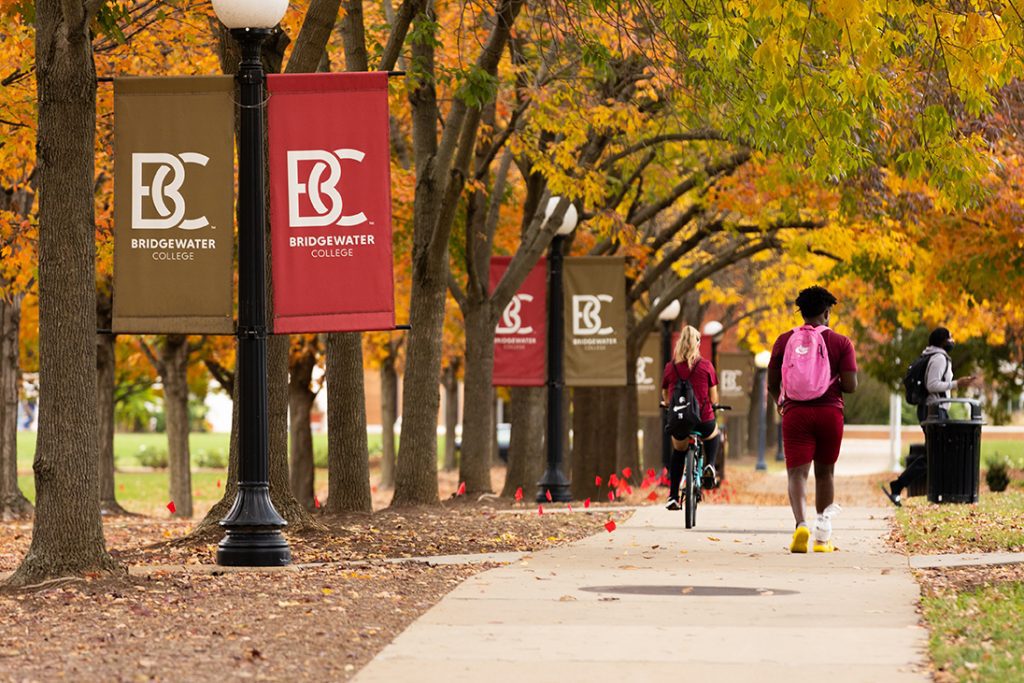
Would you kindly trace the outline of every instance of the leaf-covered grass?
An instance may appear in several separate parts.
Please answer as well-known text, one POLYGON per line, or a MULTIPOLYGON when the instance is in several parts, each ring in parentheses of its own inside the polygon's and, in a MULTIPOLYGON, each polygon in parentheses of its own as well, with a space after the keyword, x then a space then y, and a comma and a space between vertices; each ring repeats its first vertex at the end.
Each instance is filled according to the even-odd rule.
POLYGON ((929 504, 923 496, 907 500, 896 516, 906 542, 908 552, 914 554, 1014 551, 1024 551, 1024 491, 1009 490, 1001 493, 982 492, 976 505, 947 504, 941 505, 929 504))
POLYGON ((983 586, 961 594, 927 597, 922 600, 923 613, 931 631, 929 646, 934 665, 944 675, 940 680, 948 680, 947 675, 958 681, 1024 681, 1024 630, 1021 626, 1021 616, 1024 612, 1024 584, 1017 582, 983 586))

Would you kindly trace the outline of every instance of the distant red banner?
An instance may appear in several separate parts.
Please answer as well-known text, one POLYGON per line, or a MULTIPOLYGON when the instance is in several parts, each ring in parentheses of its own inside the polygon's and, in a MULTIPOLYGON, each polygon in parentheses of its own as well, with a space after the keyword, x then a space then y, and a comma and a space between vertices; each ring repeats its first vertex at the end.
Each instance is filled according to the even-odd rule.
POLYGON ((395 328, 391 228, 389 123, 386 72, 362 73, 271 75, 267 78, 269 94, 268 109, 272 258, 275 333, 340 332, 395 328))
MULTIPOLYGON (((504 310, 495 331, 493 385, 498 386, 543 386, 547 378, 546 356, 547 328, 546 324, 547 312, 547 269, 546 260, 542 258, 532 270, 504 310)), ((492 292, 506 271, 511 257, 492 257, 490 269, 490 285, 492 292)))

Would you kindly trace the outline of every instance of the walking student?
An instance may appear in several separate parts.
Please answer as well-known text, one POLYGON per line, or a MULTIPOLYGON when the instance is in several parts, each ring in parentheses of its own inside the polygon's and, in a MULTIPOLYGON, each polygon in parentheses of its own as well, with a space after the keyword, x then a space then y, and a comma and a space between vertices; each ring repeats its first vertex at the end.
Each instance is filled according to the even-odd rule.
MULTIPOLYGON (((715 480, 714 464, 721 441, 721 434, 714 416, 714 405, 719 401, 716 371, 710 361, 700 356, 700 332, 692 326, 685 326, 674 349, 672 360, 665 366, 662 384, 663 405, 669 405, 676 382, 682 380, 689 381, 695 398, 700 408, 700 421, 693 430, 703 438, 706 466, 702 474, 705 479, 715 480)), ((679 493, 685 462, 685 453, 689 445, 686 440, 679 440, 673 437, 669 471, 670 479, 670 490, 666 508, 670 510, 680 510, 679 493)))
MULTIPOLYGON (((938 327, 929 334, 928 345, 921 354, 928 360, 924 374, 924 388, 927 393, 925 400, 919 402, 917 406, 918 419, 927 439, 927 435, 923 423, 928 416, 931 406, 938 404, 935 410, 936 417, 942 421, 948 418, 948 403, 942 403, 943 399, 948 399, 953 388, 973 386, 975 379, 974 375, 953 379, 952 361, 949 354, 955 343, 950 331, 944 327, 938 327)), ((890 482, 888 491, 882 484, 883 493, 897 506, 901 506, 901 495, 904 489, 915 483, 925 481, 927 477, 927 463, 925 458, 917 458, 896 479, 890 482)))
POLYGON ((857 387, 857 366, 852 342, 846 337, 829 329, 830 313, 837 300, 828 290, 817 285, 800 291, 795 303, 803 319, 803 325, 781 335, 774 343, 768 368, 767 387, 782 416, 782 432, 788 479, 788 494, 796 525, 790 547, 792 553, 807 553, 810 533, 805 517, 807 480, 812 466, 815 474, 815 502, 817 517, 815 522, 813 551, 830 553, 835 549, 831 539, 831 520, 840 510, 834 502, 834 465, 838 458, 843 435, 843 393, 853 393, 857 387))

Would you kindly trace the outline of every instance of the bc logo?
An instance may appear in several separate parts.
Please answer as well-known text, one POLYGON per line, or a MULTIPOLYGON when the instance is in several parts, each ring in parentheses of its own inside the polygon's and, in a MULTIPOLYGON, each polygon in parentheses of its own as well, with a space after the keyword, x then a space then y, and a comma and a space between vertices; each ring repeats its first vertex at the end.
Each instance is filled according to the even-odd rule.
POLYGON ((574 295, 572 299, 573 307, 572 321, 574 334, 580 336, 603 335, 610 335, 614 331, 612 327, 602 327, 602 321, 600 315, 602 302, 609 303, 613 301, 613 296, 604 294, 596 295, 574 295))
POLYGON ((523 327, 520 313, 524 302, 532 302, 535 298, 529 294, 516 294, 512 298, 502 314, 502 319, 495 330, 496 334, 508 334, 529 335, 534 331, 532 326, 523 327))
POLYGON ((638 386, 653 385, 655 381, 652 377, 648 376, 646 371, 648 366, 654 363, 654 358, 647 356, 641 356, 637 358, 636 365, 636 383, 638 386))
POLYGON ((289 151, 287 157, 289 197, 289 222, 292 227, 320 227, 335 224, 342 226, 356 226, 369 220, 363 212, 347 215, 343 214, 343 201, 337 187, 341 177, 341 160, 363 162, 365 152, 353 149, 339 149, 332 152, 317 150, 301 150, 289 151), (307 195, 315 215, 301 215, 299 201, 301 195, 307 195), (309 169, 306 182, 299 182, 299 162, 313 162, 309 169), (325 203, 325 197, 330 204, 325 203))
POLYGON ((186 230, 193 230, 206 227, 210 224, 205 216, 192 219, 185 219, 186 205, 180 189, 185 179, 185 164, 193 164, 205 167, 209 160, 207 156, 192 152, 185 152, 178 155, 166 153, 132 153, 132 229, 166 229, 177 227, 186 230), (147 196, 159 218, 143 218, 143 200, 147 196), (145 165, 158 165, 150 185, 146 185, 143 180, 145 165), (168 207, 168 200, 173 207, 168 207))

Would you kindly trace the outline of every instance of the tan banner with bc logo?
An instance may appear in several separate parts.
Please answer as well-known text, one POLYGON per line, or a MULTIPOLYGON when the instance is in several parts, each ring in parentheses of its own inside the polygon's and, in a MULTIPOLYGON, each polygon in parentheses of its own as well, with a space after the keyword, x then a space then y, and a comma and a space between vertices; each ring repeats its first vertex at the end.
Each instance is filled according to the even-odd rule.
POLYGON ((733 417, 742 417, 749 413, 755 373, 752 354, 746 353, 725 353, 719 352, 718 372, 720 403, 731 406, 732 411, 726 415, 733 417))
POLYGON ((113 331, 121 333, 233 333, 232 288, 234 189, 234 154, 233 78, 229 76, 115 79, 114 264, 113 331))
POLYGON ((626 326, 624 257, 576 257, 566 259, 564 267, 564 347, 565 385, 570 386, 626 386, 626 326))
POLYGON ((651 416, 660 416, 661 382, 663 371, 661 360, 661 333, 652 333, 646 337, 636 362, 636 379, 639 413, 640 417, 651 416))

